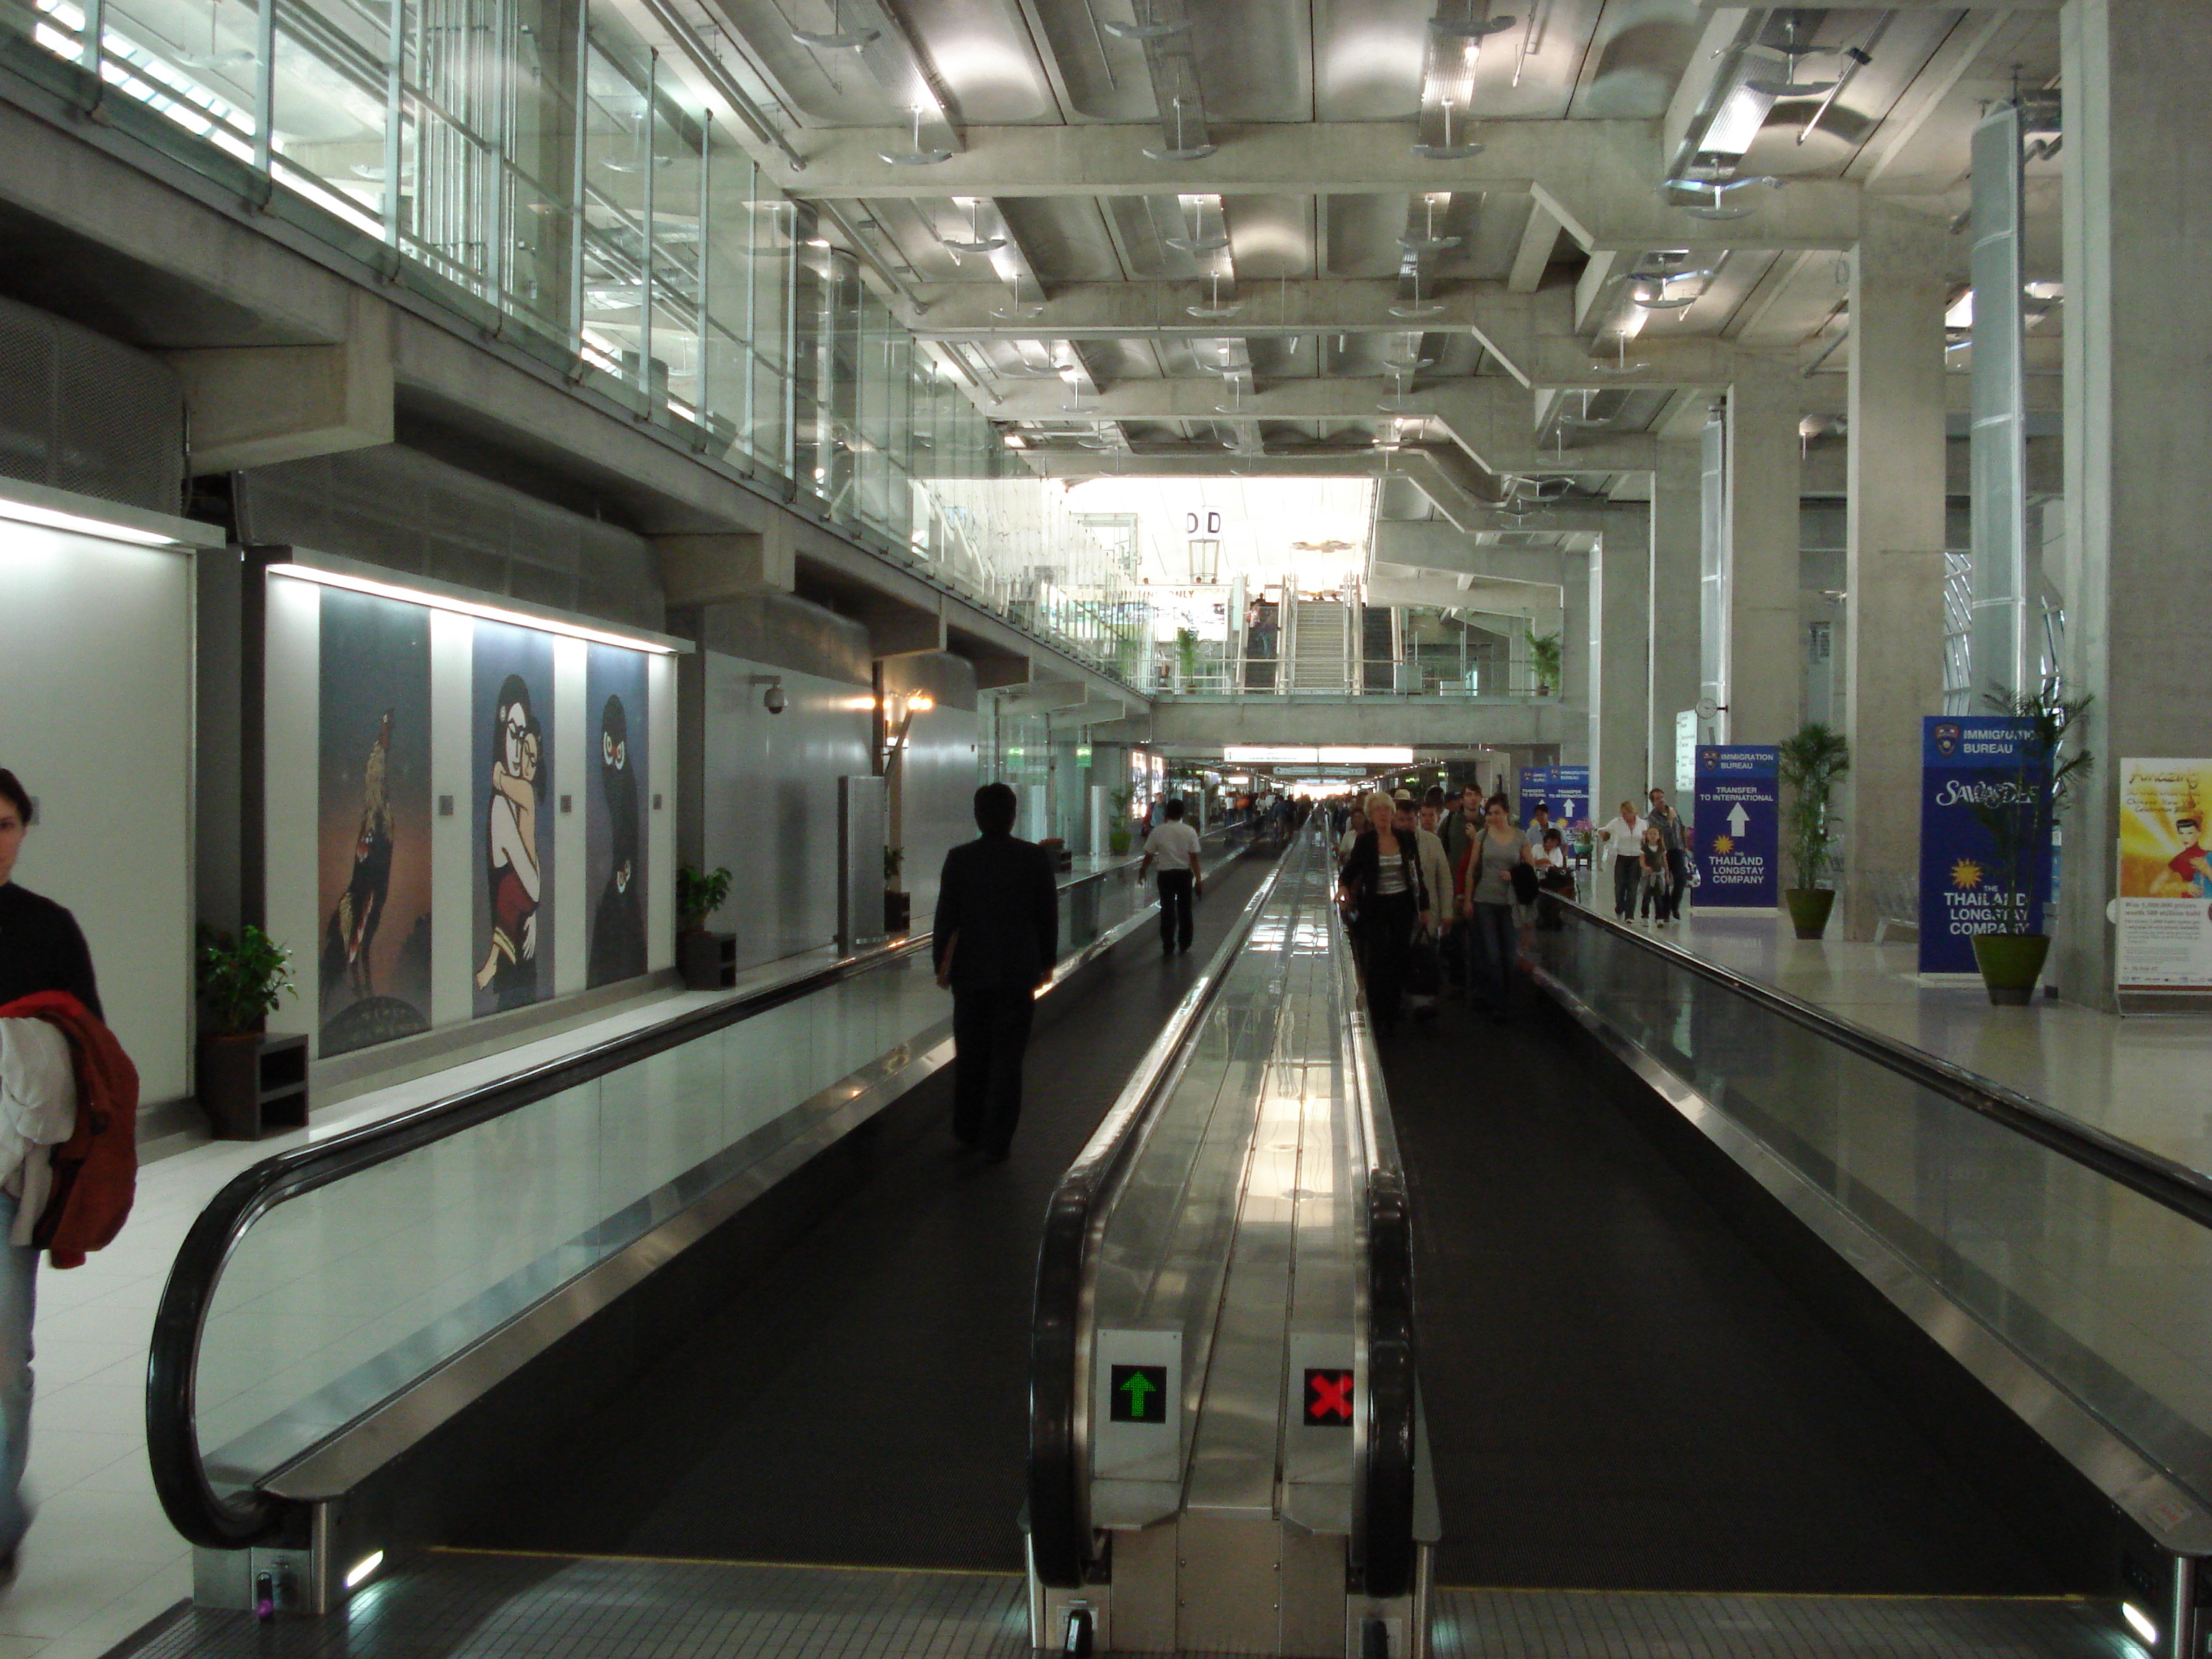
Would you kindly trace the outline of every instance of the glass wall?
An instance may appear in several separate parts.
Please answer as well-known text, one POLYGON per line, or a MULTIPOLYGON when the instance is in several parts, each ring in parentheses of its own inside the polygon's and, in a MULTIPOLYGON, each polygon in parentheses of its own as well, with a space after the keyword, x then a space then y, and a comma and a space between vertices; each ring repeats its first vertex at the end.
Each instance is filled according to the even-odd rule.
POLYGON ((763 131, 764 88, 744 112, 742 62, 701 38, 664 52, 611 6, 589 0, 0 0, 0 52, 12 67, 301 228, 682 436, 702 459, 820 502, 832 523, 1133 684, 1144 679, 1152 627, 1132 574, 1066 507, 1064 490, 1022 468, 936 356, 910 337, 812 216, 767 181, 734 123, 745 113, 763 131))

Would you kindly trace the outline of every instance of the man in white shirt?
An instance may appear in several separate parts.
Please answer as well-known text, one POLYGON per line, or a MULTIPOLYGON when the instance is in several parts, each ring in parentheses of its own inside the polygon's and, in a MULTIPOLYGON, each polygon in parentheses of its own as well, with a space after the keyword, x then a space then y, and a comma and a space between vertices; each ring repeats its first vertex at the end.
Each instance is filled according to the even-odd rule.
POLYGON ((1138 875, 1140 882, 1157 858, 1161 866, 1158 878, 1163 956, 1189 950, 1193 935, 1192 900, 1202 893, 1199 835, 1184 821, 1185 804, 1179 797, 1167 800, 1162 822, 1147 836, 1138 875))

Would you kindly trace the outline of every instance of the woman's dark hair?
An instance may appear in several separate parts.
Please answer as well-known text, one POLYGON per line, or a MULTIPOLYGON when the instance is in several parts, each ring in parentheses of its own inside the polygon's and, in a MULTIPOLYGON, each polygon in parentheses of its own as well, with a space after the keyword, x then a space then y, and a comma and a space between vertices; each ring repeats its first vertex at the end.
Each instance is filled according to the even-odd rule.
MULTIPOLYGON (((504 753, 506 723, 504 718, 506 709, 519 704, 523 713, 523 724, 528 732, 543 734, 536 719, 527 684, 521 676, 511 673, 504 678, 494 707, 491 726, 493 764, 497 765, 504 753)), ((538 763, 538 775, 533 786, 540 798, 545 793, 547 759, 541 749, 538 763)))
POLYGON ((1544 833, 1543 841, 1547 844, 1557 842, 1563 843, 1563 837, 1560 830, 1556 828, 1547 828, 1544 833))
POLYGON ((33 821, 33 811, 31 798, 15 774, 7 769, 0 769, 0 798, 13 805, 22 824, 27 828, 33 821))
POLYGON ((1494 806, 1504 809, 1510 817, 1511 813, 1511 806, 1509 799, 1503 792, 1489 795, 1486 803, 1486 811, 1488 807, 1494 806))
POLYGON ((983 786, 976 791, 974 801, 975 818, 980 830, 985 833, 1011 833, 1017 817, 1018 802, 1013 788, 1003 782, 994 782, 983 786))

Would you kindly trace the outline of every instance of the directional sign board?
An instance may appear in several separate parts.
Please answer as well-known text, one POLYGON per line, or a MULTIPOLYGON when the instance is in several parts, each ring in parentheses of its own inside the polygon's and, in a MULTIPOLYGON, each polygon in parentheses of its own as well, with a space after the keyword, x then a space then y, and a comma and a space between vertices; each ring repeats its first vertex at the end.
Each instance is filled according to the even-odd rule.
POLYGON ((1304 1427, 1350 1430, 1354 1420, 1353 1391, 1356 1374, 1352 1368, 1326 1367, 1303 1367, 1303 1424, 1304 1427))
POLYGON ((1173 1481, 1180 1479, 1182 1425, 1182 1334, 1173 1331, 1100 1329, 1095 1340, 1092 1471, 1098 1478, 1141 1481, 1173 1481))
MULTIPOLYGON (((1925 716, 1923 725, 1918 969, 1922 973, 1974 973, 1972 937, 2008 926, 2018 902, 1995 840, 1976 807, 1999 807, 2013 811, 2026 828, 2031 796, 2043 786, 2045 767, 2027 743, 2033 729, 2027 722, 2006 716, 1925 716)), ((2025 871, 2031 929, 2038 927, 2051 886, 2048 852, 2025 871)))
POLYGON ((1771 908, 1778 902, 1778 757, 1775 747, 1765 745, 1703 745, 1696 750, 1694 850, 1701 882, 1694 895, 1697 908, 1771 908))
POLYGON ((1353 1346, 1346 1333, 1293 1332, 1290 1338, 1285 1379, 1288 1431, 1285 1445, 1285 1477, 1292 1483, 1349 1481, 1356 1437, 1352 1431, 1364 1407, 1364 1380, 1356 1368, 1353 1346))

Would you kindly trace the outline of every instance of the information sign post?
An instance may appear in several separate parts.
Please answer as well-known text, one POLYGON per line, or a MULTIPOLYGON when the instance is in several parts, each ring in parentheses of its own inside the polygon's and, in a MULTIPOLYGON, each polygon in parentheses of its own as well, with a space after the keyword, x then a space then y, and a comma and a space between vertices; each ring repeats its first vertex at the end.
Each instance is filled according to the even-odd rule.
POLYGON ((1697 908, 1772 909, 1778 902, 1778 754, 1772 745, 1705 746, 1696 750, 1694 849, 1700 880, 1694 896, 1697 908))
MULTIPOLYGON (((1972 939, 1976 934, 2003 931, 2017 923, 2018 906, 2007 882, 1996 839, 1977 813, 1977 806, 2011 805, 2025 816, 2031 809, 2027 796, 2041 784, 2041 767, 2023 767, 2023 746, 2033 734, 2033 724, 2010 716, 1924 716, 1917 969, 1923 973, 1977 973, 1972 939)), ((2050 887, 2049 849, 2028 861, 2027 929, 2038 932, 2050 887)))

